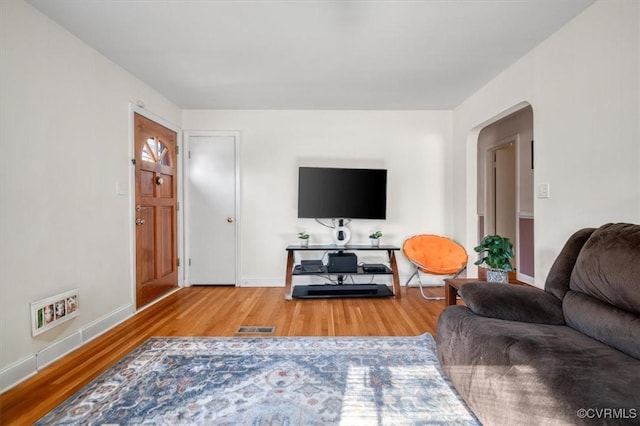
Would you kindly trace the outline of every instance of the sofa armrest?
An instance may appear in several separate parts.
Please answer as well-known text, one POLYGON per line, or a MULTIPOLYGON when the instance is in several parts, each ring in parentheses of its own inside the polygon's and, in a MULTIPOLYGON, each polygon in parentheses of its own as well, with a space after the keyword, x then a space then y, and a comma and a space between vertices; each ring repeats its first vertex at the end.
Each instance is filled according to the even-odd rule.
POLYGON ((479 282, 474 282, 462 286, 459 291, 460 295, 469 309, 476 314, 487 317, 505 320, 556 325, 561 325, 565 324, 561 301, 554 296, 539 289, 520 285, 479 282))

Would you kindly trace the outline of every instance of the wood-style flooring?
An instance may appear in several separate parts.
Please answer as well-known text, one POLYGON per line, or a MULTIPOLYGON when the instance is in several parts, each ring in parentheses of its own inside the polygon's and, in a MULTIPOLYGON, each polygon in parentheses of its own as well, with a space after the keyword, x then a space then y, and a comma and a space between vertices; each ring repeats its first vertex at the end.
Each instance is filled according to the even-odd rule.
MULTIPOLYGON (((0 395, 0 425, 22 425, 31 424, 50 411, 130 352, 151 336, 255 336, 255 334, 236 334, 239 326, 275 326, 275 332, 264 336, 415 336, 427 332, 434 335, 438 317, 445 306, 443 301, 429 301, 422 299, 417 288, 402 287, 402 298, 369 299, 363 298, 301 300, 284 301, 285 288, 188 287, 181 289, 141 311, 113 329, 52 364, 17 386, 0 395)), ((431 290, 432 294, 444 295, 442 288, 431 290)))

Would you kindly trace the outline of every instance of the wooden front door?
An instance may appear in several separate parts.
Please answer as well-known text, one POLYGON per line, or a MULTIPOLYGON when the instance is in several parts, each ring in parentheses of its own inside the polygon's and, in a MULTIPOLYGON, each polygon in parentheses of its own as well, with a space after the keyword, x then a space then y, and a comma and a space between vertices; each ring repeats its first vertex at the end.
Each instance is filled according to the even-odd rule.
POLYGON ((135 183, 136 263, 136 307, 141 307, 176 288, 178 283, 177 230, 177 170, 176 133, 136 113, 134 120, 135 132, 135 183))

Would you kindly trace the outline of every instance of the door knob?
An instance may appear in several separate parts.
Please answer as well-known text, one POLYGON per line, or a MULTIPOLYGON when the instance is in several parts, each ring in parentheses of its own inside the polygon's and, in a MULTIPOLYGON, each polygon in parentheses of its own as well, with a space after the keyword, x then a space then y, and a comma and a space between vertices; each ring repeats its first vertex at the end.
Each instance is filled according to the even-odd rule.
POLYGON ((158 176, 157 178, 156 176, 155 182, 157 186, 162 185, 164 181, 162 177, 158 176))
POLYGON ((232 223, 233 222, 233 218, 229 217, 228 216, 227 221, 228 223, 232 223))
POLYGON ((144 224, 145 223, 144 219, 140 218, 137 218, 135 222, 136 226, 139 226, 144 224))

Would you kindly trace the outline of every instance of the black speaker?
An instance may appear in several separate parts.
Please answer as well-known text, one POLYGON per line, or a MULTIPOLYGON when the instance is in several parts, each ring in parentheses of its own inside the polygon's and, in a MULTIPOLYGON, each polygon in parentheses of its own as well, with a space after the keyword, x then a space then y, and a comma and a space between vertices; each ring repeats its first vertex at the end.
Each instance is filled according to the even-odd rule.
POLYGON ((331 253, 328 255, 329 259, 327 269, 329 273, 357 273, 357 257, 355 253, 331 253))

